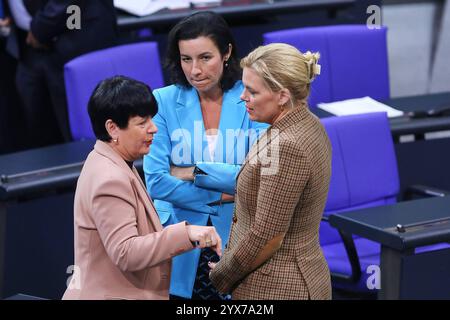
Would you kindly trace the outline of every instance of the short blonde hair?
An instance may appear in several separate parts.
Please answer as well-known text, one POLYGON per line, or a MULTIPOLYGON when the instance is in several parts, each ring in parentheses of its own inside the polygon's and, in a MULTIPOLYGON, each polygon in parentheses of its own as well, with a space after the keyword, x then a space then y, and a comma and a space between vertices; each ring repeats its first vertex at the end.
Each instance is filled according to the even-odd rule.
POLYGON ((252 68, 258 75, 262 77, 266 84, 273 92, 277 92, 284 88, 288 89, 291 95, 291 107, 301 104, 305 104, 310 92, 310 85, 316 75, 320 73, 320 67, 317 63, 320 57, 319 52, 313 53, 309 51, 302 53, 297 49, 290 45, 282 43, 274 43, 267 45, 258 47, 241 60, 240 64, 242 68, 252 68))

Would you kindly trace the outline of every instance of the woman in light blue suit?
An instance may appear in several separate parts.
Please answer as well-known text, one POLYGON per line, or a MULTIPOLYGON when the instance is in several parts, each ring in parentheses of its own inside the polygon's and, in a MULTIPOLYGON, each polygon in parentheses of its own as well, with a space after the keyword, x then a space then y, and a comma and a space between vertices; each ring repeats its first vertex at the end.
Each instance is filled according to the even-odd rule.
MULTIPOLYGON (((154 139, 151 151, 144 159, 144 169, 148 191, 153 199, 163 225, 171 224, 184 220, 197 225, 214 225, 225 244, 228 238, 233 214, 235 178, 251 145, 266 126, 250 120, 240 96, 244 88, 240 80, 241 73, 232 35, 225 21, 217 14, 210 12, 200 12, 183 19, 169 32, 167 63, 174 85, 153 91, 158 103, 159 112, 153 119, 159 130, 154 139)), ((174 296, 197 299, 223 299, 211 285, 208 276, 209 270, 207 263, 215 253, 207 248, 201 251, 197 249, 174 258, 171 277, 170 293, 174 296)))

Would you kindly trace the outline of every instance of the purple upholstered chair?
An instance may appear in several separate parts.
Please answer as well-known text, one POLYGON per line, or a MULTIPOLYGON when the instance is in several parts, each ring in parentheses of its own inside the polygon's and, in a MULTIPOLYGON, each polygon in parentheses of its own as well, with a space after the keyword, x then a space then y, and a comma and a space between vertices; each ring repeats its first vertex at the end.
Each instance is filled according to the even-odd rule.
MULTIPOLYGON (((332 145, 332 173, 328 198, 324 214, 324 220, 320 227, 320 242, 331 271, 335 288, 345 289, 356 292, 369 292, 366 283, 368 275, 366 271, 369 265, 380 265, 380 253, 381 249, 379 244, 363 238, 355 236, 345 246, 340 233, 326 222, 327 218, 330 214, 395 203, 399 188, 399 178, 395 153, 388 120, 385 113, 369 113, 367 114, 325 118, 321 120, 326 129, 332 145)), ((449 247, 448 243, 417 248, 415 252, 420 252, 449 247)))
POLYGON ((68 62, 64 68, 65 85, 67 94, 69 120, 73 139, 75 140, 95 138, 94 134, 92 130, 87 110, 87 103, 96 85, 102 80, 117 75, 124 75, 141 81, 149 85, 152 90, 163 86, 164 82, 161 67, 157 43, 151 42, 145 42, 141 43, 124 45, 89 53, 76 58, 68 62))
POLYGON ((263 34, 264 45, 275 42, 289 43, 301 51, 317 51, 321 53, 320 63, 322 67, 321 74, 313 81, 309 103, 310 107, 316 107, 317 103, 337 101, 347 99, 369 96, 377 100, 389 99, 389 81, 386 36, 387 31, 385 27, 378 29, 368 29, 366 25, 339 25, 335 26, 326 26, 291 29, 263 34))

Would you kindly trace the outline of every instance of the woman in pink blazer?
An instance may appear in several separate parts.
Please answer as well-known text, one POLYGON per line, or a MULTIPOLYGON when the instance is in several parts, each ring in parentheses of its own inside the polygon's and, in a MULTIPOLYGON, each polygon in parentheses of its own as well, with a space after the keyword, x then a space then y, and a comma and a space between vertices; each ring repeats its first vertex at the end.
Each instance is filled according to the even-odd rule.
POLYGON ((169 299, 171 257, 196 248, 210 247, 221 255, 221 240, 214 227, 188 225, 185 221, 167 227, 163 229, 152 202, 140 177, 133 165, 134 161, 147 154, 157 129, 152 120, 157 111, 157 103, 148 86, 143 83, 125 77, 119 76, 101 81, 89 101, 88 110, 95 135, 98 139, 93 150, 88 156, 78 181, 74 206, 75 252, 75 263, 74 274, 62 299, 169 299))

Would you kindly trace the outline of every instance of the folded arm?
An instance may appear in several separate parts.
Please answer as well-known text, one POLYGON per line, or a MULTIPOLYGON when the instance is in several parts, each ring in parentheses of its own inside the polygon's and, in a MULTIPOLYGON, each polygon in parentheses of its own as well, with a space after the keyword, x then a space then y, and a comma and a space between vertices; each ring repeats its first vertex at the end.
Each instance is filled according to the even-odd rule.
POLYGON ((237 174, 242 166, 232 164, 213 162, 198 162, 196 166, 205 173, 195 175, 194 182, 196 186, 208 189, 222 192, 230 195, 234 195, 235 191, 236 179, 237 174))
POLYGON ((208 205, 220 200, 221 196, 220 192, 208 190, 195 186, 192 181, 184 181, 171 175, 171 142, 166 123, 164 118, 159 113, 152 119, 158 128, 158 132, 154 138, 150 153, 144 157, 144 169, 146 182, 148 191, 152 198, 166 201, 171 203, 175 206, 184 209, 202 212, 210 214, 215 214, 215 210, 208 205))

